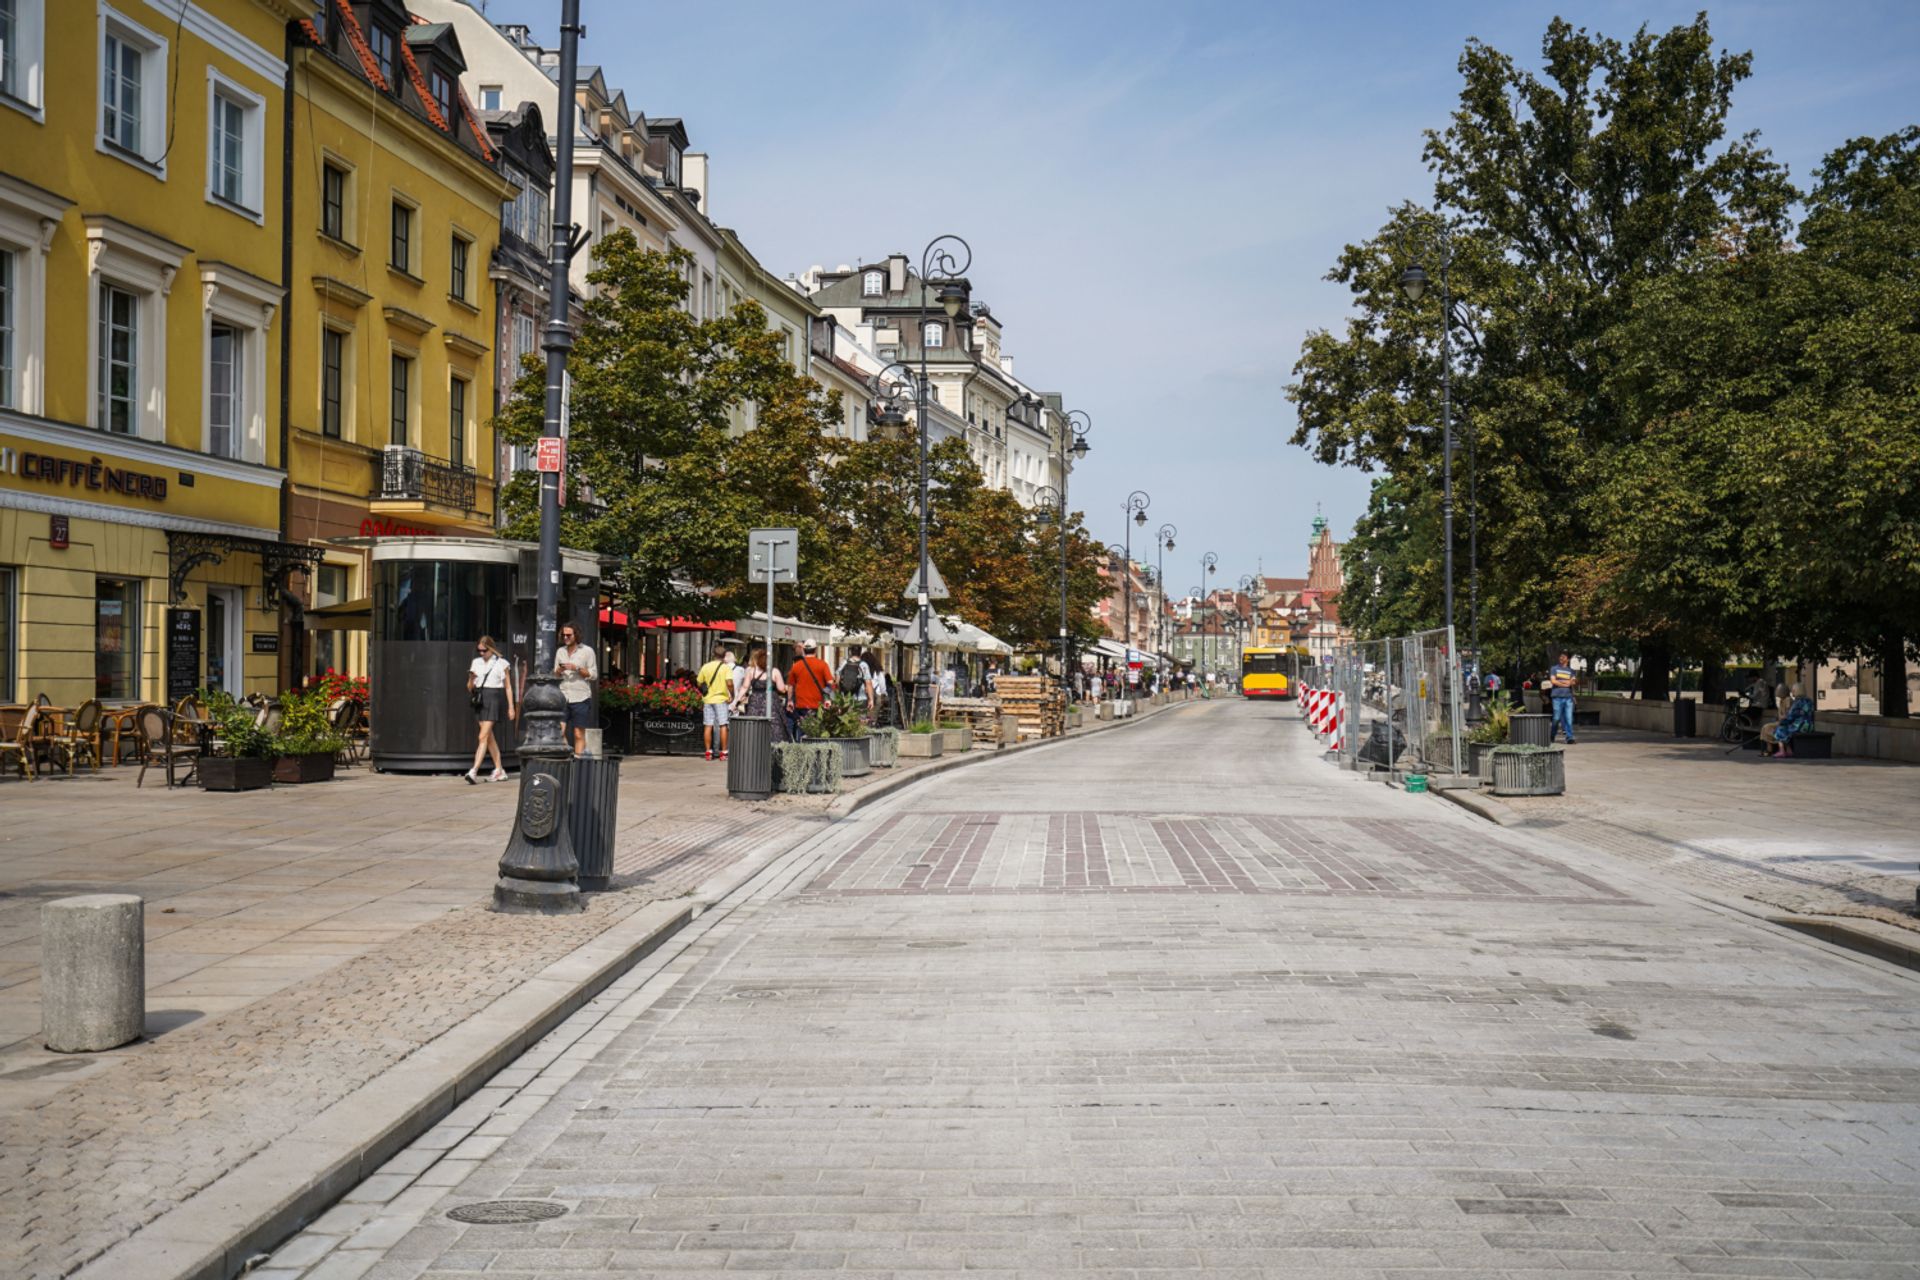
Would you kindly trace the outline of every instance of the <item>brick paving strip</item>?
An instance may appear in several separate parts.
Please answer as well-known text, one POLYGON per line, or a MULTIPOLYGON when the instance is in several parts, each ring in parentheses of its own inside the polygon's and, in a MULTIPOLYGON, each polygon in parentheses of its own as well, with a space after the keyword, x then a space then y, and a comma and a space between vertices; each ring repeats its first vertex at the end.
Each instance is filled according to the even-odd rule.
MULTIPOLYGON (((102 1276, 232 1276, 445 1114, 690 918, 693 902, 715 899, 867 798, 995 752, 861 778, 842 797, 782 797, 756 806, 727 802, 723 769, 700 761, 632 760, 625 772, 613 887, 573 918, 495 916, 484 903, 513 803, 511 788, 470 789, 439 780, 354 773, 329 786, 233 796, 132 789, 131 770, 5 788, 9 829, 0 839, 0 1028, 9 1047, 0 1058, 0 1267, 7 1276, 62 1277, 84 1267, 102 1276), (37 1051, 37 909, 45 900, 85 892, 136 892, 148 898, 150 1038, 115 1053, 70 1059, 37 1051), (92 812, 84 825, 70 822, 76 801, 92 812)), ((1146 716, 1082 729, 1083 734, 1146 721, 1146 716)))

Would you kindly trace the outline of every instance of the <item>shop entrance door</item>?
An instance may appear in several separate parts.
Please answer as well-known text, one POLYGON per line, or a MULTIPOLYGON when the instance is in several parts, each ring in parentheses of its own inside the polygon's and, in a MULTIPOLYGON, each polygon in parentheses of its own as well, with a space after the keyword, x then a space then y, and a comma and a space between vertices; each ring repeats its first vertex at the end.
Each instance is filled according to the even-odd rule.
POLYGON ((239 587, 209 587, 206 618, 207 687, 211 690, 222 690, 237 698, 242 695, 242 596, 239 587))

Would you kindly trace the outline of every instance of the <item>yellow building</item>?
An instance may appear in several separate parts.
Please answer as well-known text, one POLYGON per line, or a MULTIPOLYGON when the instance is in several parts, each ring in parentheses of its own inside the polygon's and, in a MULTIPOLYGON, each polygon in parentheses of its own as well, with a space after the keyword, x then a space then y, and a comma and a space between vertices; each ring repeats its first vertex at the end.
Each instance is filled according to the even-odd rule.
POLYGON ((277 689, 284 588, 312 553, 281 542, 283 482, 278 349, 285 299, 281 254, 283 90, 288 23, 311 7, 302 0, 194 0, 162 8, 143 0, 9 0, 0 6, 0 702, 45 695, 66 707, 88 698, 154 702, 207 684, 239 693, 277 689))
MULTIPOLYGON (((419 22, 396 0, 328 0, 304 22, 291 57, 295 98, 289 384, 289 540, 324 550, 307 601, 316 609, 362 601, 369 595, 367 552, 338 541, 424 534, 493 536, 494 286, 488 278, 503 211, 518 189, 497 171, 489 136, 459 86, 465 60, 451 25, 419 22)), ((362 634, 322 628, 306 636, 299 662, 304 670, 367 670, 362 634)))

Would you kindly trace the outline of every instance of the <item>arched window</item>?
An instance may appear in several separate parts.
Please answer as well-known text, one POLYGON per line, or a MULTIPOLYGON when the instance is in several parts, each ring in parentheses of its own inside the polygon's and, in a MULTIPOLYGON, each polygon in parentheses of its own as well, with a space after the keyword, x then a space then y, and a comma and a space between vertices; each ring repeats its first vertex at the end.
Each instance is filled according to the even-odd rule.
POLYGON ((878 270, 865 273, 863 281, 863 296, 871 297, 876 296, 882 296, 884 292, 884 281, 883 274, 878 270))
POLYGON ((944 325, 939 322, 928 322, 924 329, 924 344, 928 349, 944 347, 944 325))

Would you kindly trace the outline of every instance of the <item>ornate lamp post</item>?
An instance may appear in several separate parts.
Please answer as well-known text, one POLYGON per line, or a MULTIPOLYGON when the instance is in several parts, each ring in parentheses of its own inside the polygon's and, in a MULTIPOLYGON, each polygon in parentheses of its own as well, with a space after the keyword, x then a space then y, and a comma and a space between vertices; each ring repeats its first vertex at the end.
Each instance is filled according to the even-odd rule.
POLYGON ((1067 624, 1067 589, 1066 526, 1067 520, 1063 493, 1049 484, 1036 489, 1034 500, 1037 517, 1042 523, 1053 522, 1058 526, 1060 554, 1059 562, 1061 618, 1060 634, 1061 646, 1061 679, 1064 684, 1068 679, 1067 624))
POLYGON ((1156 532, 1158 577, 1161 585, 1159 607, 1156 613, 1156 647, 1160 650, 1161 656, 1165 658, 1168 645, 1165 600, 1164 552, 1174 549, 1177 530, 1171 523, 1165 523, 1156 532))
POLYGON ((1133 620, 1131 610, 1131 585, 1132 581, 1130 551, 1131 527, 1136 524, 1143 527, 1147 524, 1146 512, 1152 499, 1144 491, 1136 490, 1129 495, 1123 506, 1123 512, 1132 518, 1130 523, 1124 525, 1126 559, 1123 563, 1125 590, 1125 616, 1123 648, 1132 649, 1133 620))
POLYGON ((1203 589, 1199 587, 1189 588, 1188 597, 1193 603, 1190 608, 1188 621, 1190 630, 1188 661, 1190 672, 1197 672, 1201 669, 1200 657, 1203 632, 1201 628, 1203 589))
MULTIPOLYGON (((1085 438, 1091 427, 1090 415, 1081 409, 1061 413, 1062 427, 1056 439, 1060 487, 1044 486, 1035 494, 1036 505, 1044 505, 1050 495, 1056 503, 1059 516, 1060 621, 1061 675, 1063 682, 1068 679, 1071 664, 1068 571, 1067 495, 1071 463, 1084 459, 1090 448, 1085 438)), ((1044 409, 1044 401, 1034 399, 1025 401, 1037 409, 1044 409)))
POLYGON ((1203 593, 1201 598, 1203 618, 1203 641, 1206 653, 1206 670, 1209 675, 1213 673, 1213 655, 1212 632, 1205 627, 1204 616, 1210 598, 1212 576, 1216 571, 1218 556, 1209 550, 1201 556, 1203 593))
MULTIPOLYGON (((559 495, 563 471, 543 465, 539 472, 539 512, 534 663, 521 704, 523 734, 517 751, 523 763, 518 810, 498 871, 493 910, 517 914, 560 914, 581 911, 577 860, 568 834, 563 761, 572 756, 564 728, 565 704, 554 669, 559 607, 559 495)), ((556 131, 558 145, 550 240, 550 310, 542 344, 546 357, 545 403, 540 456, 564 459, 563 406, 566 365, 573 340, 568 318, 570 261, 577 247, 571 205, 576 102, 571 93, 561 94, 556 131)), ((562 0, 558 84, 572 85, 576 73, 578 40, 584 31, 579 22, 579 0, 562 0)))
POLYGON ((1239 632, 1237 665, 1244 665, 1247 632, 1250 631, 1253 619, 1255 579, 1254 575, 1243 575, 1239 582, 1240 592, 1249 596, 1250 612, 1246 619, 1241 619, 1236 606, 1235 615, 1239 632))

